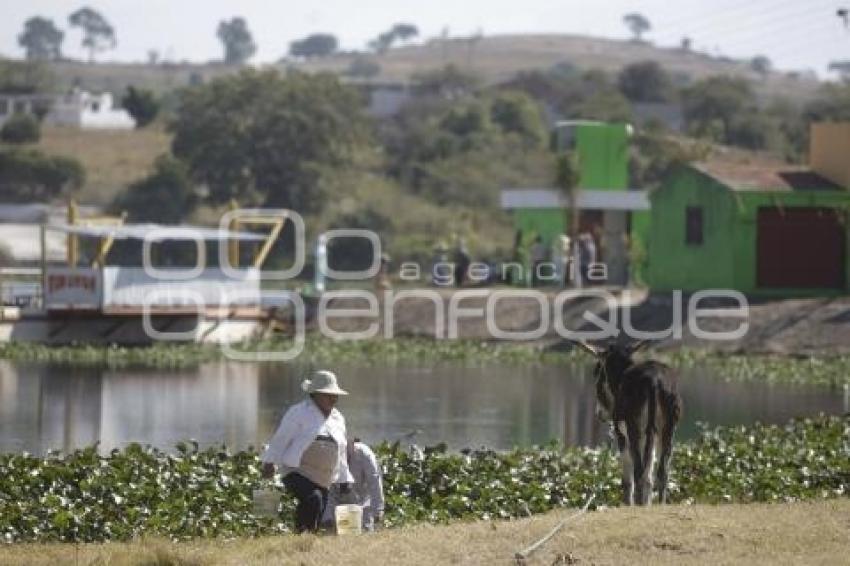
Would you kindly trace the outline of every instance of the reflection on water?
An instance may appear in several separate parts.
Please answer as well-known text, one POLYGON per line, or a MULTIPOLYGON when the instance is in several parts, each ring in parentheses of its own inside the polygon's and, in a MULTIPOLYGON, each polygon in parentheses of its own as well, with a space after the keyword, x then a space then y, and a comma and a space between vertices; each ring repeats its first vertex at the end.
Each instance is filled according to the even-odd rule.
MULTIPOLYGON (((194 438, 204 444, 225 444, 234 449, 261 444, 271 435, 285 407, 301 398, 299 369, 287 365, 216 362, 190 370, 111 370, 0 362, 0 451, 44 453, 48 448, 67 450, 99 442, 103 452, 133 441, 169 449, 178 441, 194 438)), ((530 368, 335 368, 350 396, 342 399, 339 406, 346 416, 351 433, 369 442, 400 439, 416 430, 415 441, 420 444, 446 443, 453 448, 485 446, 498 449, 544 443, 553 438, 571 445, 594 445, 604 440, 606 430, 596 421, 593 383, 588 368, 550 366, 530 368)), ((756 421, 783 422, 794 416, 848 412, 847 393, 815 388, 770 386, 763 384, 726 384, 695 371, 682 379, 686 418, 678 438, 688 438, 696 433, 695 421, 717 424, 746 424, 756 421)))

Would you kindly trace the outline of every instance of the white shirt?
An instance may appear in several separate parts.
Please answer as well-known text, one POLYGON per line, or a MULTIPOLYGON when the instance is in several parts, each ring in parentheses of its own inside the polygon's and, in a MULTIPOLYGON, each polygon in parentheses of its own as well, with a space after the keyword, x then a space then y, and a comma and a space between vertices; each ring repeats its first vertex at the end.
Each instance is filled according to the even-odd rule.
POLYGON ((382 514, 384 509, 384 500, 382 486, 382 477, 381 470, 374 453, 366 444, 359 442, 354 442, 348 463, 350 471, 354 479, 354 489, 360 504, 367 508, 374 514, 382 514))
POLYGON ((287 410, 261 458, 264 463, 272 463, 278 466, 292 470, 299 466, 302 455, 308 446, 320 435, 327 435, 334 439, 338 447, 339 455, 333 478, 334 483, 349 483, 354 481, 348 468, 346 453, 347 446, 345 421, 343 415, 334 407, 329 416, 325 416, 310 397, 292 406, 287 410))

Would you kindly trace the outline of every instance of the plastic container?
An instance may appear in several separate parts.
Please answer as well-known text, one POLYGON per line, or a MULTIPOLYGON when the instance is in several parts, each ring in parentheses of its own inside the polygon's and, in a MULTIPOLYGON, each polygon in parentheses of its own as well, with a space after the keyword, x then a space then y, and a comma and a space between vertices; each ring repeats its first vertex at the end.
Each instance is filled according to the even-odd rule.
POLYGON ((338 535, 361 534, 362 530, 362 506, 355 504, 340 504, 335 507, 335 511, 336 531, 338 535))
POLYGON ((273 518, 274 519, 278 518, 278 512, 281 496, 281 492, 274 489, 256 489, 252 491, 253 509, 253 514, 257 517, 273 518))

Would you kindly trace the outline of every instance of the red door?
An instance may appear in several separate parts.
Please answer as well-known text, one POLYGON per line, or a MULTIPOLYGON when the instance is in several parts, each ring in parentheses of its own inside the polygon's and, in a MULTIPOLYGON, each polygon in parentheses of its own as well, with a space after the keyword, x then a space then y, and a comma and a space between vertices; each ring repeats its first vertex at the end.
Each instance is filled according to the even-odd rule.
POLYGON ((758 209, 757 222, 757 288, 845 288, 845 259, 846 231, 842 216, 838 211, 828 208, 786 208, 764 207, 758 209))

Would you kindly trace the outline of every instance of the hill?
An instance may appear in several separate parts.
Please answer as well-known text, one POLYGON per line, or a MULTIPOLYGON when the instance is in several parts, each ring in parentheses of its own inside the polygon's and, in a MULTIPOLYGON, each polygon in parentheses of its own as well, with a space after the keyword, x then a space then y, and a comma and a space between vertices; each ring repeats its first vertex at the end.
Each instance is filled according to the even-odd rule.
MULTIPOLYGON (((543 69, 566 63, 578 69, 599 68, 613 73, 632 62, 655 60, 669 70, 680 84, 714 74, 727 74, 752 79, 756 91, 763 95, 781 94, 791 99, 804 100, 810 99, 821 84, 815 77, 802 73, 771 72, 763 77, 752 70, 747 62, 713 57, 702 53, 675 48, 657 47, 649 43, 555 34, 549 35, 495 35, 490 37, 434 39, 424 44, 398 47, 379 55, 368 55, 380 65, 381 72, 373 81, 407 82, 414 74, 453 64, 472 71, 491 84, 506 80, 522 70, 543 69)), ((203 64, 169 63, 157 65, 102 63, 92 65, 79 62, 56 62, 53 66, 58 88, 65 89, 77 83, 88 89, 120 91, 131 83, 161 92, 236 71, 238 67, 214 63, 203 64)), ((348 52, 306 61, 283 60, 277 66, 284 68, 345 73, 354 59, 365 54, 348 52)))

